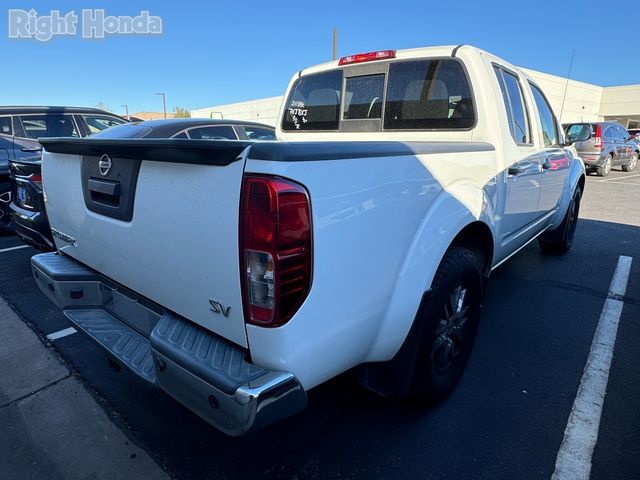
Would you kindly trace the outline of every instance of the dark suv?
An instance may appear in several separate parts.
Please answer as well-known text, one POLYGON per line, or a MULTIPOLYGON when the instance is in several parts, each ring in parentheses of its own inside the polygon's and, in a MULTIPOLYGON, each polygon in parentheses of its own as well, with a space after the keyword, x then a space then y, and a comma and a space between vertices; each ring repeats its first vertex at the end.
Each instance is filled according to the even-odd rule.
POLYGON ((99 109, 92 108, 32 106, 1 106, 0 111, 0 232, 7 233, 14 231, 26 243, 44 248, 51 248, 52 244, 48 222, 44 210, 40 169, 41 147, 37 139, 43 137, 85 137, 109 127, 126 123, 126 119, 99 109))
POLYGON ((578 154, 584 162, 587 170, 596 171, 599 176, 607 176, 613 166, 621 166, 622 170, 628 172, 634 170, 637 164, 640 153, 640 148, 623 126, 616 122, 599 122, 588 124, 583 123, 569 124, 565 125, 565 133, 568 138, 578 138, 583 129, 591 128, 590 139, 583 141, 579 141, 574 144, 578 154))

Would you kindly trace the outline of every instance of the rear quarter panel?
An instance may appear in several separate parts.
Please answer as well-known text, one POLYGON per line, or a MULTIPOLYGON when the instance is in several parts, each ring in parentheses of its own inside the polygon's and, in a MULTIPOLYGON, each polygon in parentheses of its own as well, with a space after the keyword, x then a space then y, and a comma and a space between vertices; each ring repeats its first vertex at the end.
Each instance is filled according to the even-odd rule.
POLYGON ((438 264, 455 235, 467 224, 480 218, 490 222, 491 201, 483 188, 490 192, 495 176, 495 151, 469 153, 456 153, 300 162, 271 162, 248 159, 246 167, 247 172, 279 175, 299 182, 309 190, 312 210, 314 252, 313 283, 308 297, 294 317, 286 325, 271 329, 247 325, 247 337, 253 361, 265 367, 293 372, 306 389, 312 387, 360 363, 388 360, 397 352, 409 331, 423 294, 429 287, 438 264))

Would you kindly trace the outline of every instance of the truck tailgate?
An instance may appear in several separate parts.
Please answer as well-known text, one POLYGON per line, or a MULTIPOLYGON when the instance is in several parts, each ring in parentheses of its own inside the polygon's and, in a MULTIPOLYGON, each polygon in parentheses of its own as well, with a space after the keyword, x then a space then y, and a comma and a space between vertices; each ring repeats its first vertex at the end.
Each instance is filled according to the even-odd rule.
POLYGON ((49 139, 42 142, 44 146, 43 174, 47 213, 59 250, 162 306, 242 346, 247 346, 240 285, 238 231, 239 202, 247 143, 228 141, 159 140, 49 139))

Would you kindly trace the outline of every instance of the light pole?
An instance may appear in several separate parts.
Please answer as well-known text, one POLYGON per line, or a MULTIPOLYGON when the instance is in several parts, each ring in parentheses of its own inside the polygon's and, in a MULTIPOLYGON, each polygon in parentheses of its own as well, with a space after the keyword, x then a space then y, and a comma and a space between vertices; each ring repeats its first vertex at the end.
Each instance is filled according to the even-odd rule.
POLYGON ((128 105, 124 104, 125 105, 121 105, 121 107, 124 107, 126 112, 126 115, 125 115, 128 120, 130 120, 129 116, 128 105))
POLYGON ((159 92, 161 93, 156 93, 156 95, 161 95, 163 100, 163 108, 164 116, 165 120, 167 118, 166 105, 166 96, 164 92, 159 92))

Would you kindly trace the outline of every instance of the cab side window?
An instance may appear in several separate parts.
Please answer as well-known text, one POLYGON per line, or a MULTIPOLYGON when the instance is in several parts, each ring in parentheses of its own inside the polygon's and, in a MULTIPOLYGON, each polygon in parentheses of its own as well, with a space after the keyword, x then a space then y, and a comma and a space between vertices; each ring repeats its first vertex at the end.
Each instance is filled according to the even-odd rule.
POLYGON ((559 141, 559 136, 557 124, 552 110, 544 95, 538 87, 530 83, 534 99, 539 112, 543 136, 544 146, 547 147, 558 145, 559 141))
POLYGON ((500 87, 508 118, 511 135, 517 145, 524 145, 531 144, 529 121, 528 114, 524 101, 521 87, 517 76, 498 66, 494 66, 494 71, 497 77, 500 87))

